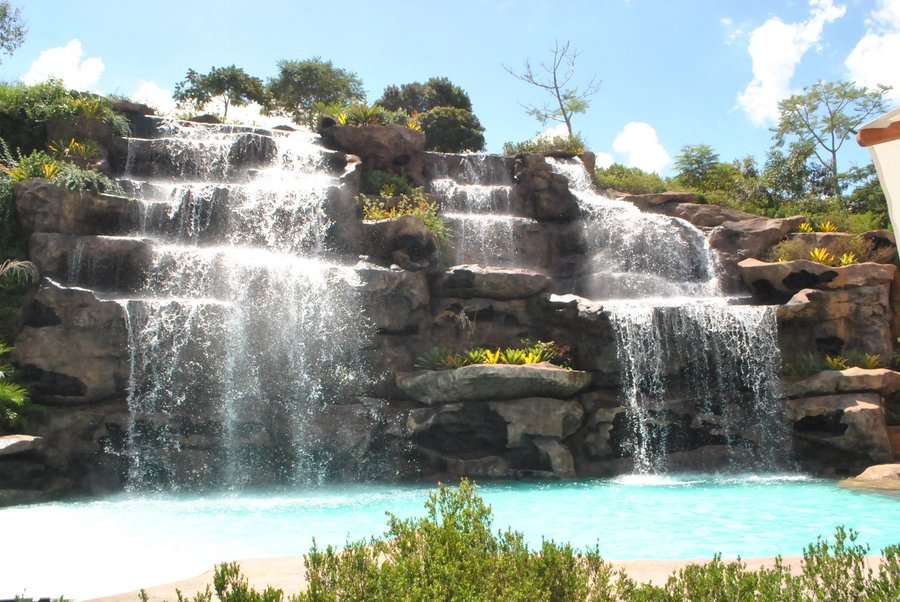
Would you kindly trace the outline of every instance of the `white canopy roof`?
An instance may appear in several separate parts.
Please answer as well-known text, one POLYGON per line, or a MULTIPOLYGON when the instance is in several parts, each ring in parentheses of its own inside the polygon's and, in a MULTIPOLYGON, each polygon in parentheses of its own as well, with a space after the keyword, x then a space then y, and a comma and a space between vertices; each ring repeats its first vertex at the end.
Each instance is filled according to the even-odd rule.
POLYGON ((895 232, 899 232, 900 221, 900 107, 862 126, 857 135, 857 140, 861 146, 869 148, 887 201, 889 215, 895 232))

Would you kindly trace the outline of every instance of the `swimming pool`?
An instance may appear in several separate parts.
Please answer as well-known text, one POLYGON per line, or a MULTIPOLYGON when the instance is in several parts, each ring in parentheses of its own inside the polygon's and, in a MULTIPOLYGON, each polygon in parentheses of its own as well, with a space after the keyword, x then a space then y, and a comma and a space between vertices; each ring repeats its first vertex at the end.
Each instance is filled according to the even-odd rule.
MULTIPOLYGON (((401 516, 424 515, 423 503, 433 486, 365 484, 266 492, 165 495, 123 495, 95 501, 54 503, 0 509, 4 543, 0 548, 0 599, 23 593, 30 597, 63 595, 77 599, 105 595, 185 578, 211 569, 215 562, 249 557, 303 555, 315 537, 320 546, 377 535, 386 529, 386 510, 401 516)), ((887 544, 900 543, 900 497, 841 489, 832 482, 795 475, 683 476, 629 476, 611 479, 558 482, 485 483, 478 490, 493 509, 495 531, 508 526, 524 532, 531 545, 538 545, 543 536, 583 547, 597 543, 605 559, 659 558, 708 559, 717 551, 730 558, 798 554, 819 535, 831 537, 837 524, 855 528, 876 553, 887 544)))

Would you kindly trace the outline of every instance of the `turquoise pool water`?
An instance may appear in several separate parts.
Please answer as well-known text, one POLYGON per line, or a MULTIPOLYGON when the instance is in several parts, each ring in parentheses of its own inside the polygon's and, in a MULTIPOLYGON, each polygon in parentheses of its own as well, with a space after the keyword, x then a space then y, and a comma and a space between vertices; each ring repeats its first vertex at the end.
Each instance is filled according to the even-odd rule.
MULTIPOLYGON (((76 599, 100 596, 188 577, 212 568, 216 561, 265 556, 303 555, 315 537, 322 546, 383 533, 386 510, 402 516, 421 515, 430 487, 410 485, 353 485, 270 493, 163 496, 124 495, 97 501, 46 504, 0 509, 3 542, 0 546, 0 599, 23 593, 33 597, 65 595, 76 599)), ((607 559, 659 558, 708 559, 717 551, 728 557, 796 555, 819 535, 830 536, 838 524, 853 527, 876 552, 889 543, 900 543, 900 497, 844 490, 827 481, 791 476, 696 477, 686 475, 563 482, 496 483, 479 485, 479 491, 494 509, 494 530, 509 526, 524 532, 534 546, 544 537, 570 542, 580 547, 597 543, 607 559)))

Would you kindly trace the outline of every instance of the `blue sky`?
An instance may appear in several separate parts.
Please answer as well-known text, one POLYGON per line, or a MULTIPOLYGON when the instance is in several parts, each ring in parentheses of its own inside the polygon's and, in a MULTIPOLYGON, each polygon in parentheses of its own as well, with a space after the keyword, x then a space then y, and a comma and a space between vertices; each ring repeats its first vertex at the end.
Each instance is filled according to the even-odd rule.
MULTIPOLYGON (((535 64, 548 59, 555 40, 568 41, 579 50, 574 83, 586 84, 595 73, 601 84, 587 113, 575 117, 574 124, 603 162, 613 161, 671 175, 672 159, 685 144, 711 144, 724 161, 752 154, 761 160, 771 144, 771 128, 778 100, 819 80, 846 79, 870 86, 879 82, 895 86, 891 105, 900 102, 900 0, 504 0, 493 2, 468 0, 404 2, 390 0, 323 2, 276 0, 239 1, 165 0, 144 3, 85 0, 15 0, 29 29, 25 44, 0 64, 0 79, 33 81, 54 73, 74 88, 162 99, 191 67, 203 73, 213 66, 236 65, 263 79, 275 75, 277 60, 320 57, 361 76, 372 102, 387 86, 444 75, 468 91, 484 128, 489 151, 499 151, 504 141, 521 141, 544 129, 519 104, 543 104, 542 92, 506 74, 503 65, 519 70, 527 57, 535 64)), ((867 154, 854 148, 846 159, 859 163, 867 160, 867 154)))

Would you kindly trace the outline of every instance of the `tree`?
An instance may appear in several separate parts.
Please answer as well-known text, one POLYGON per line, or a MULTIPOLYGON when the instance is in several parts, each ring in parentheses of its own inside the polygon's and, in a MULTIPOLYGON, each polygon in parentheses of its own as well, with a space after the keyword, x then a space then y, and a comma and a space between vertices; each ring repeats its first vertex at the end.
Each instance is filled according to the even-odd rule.
POLYGON ((466 110, 453 107, 437 107, 420 115, 418 121, 426 136, 426 149, 442 152, 482 151, 485 144, 483 133, 484 129, 475 115, 466 110))
POLYGON ((455 85, 447 77, 432 77, 424 84, 413 82, 399 86, 391 85, 386 87, 381 99, 376 103, 391 111, 402 110, 409 114, 422 113, 438 107, 452 107, 472 112, 472 105, 471 100, 466 92, 460 87, 455 85))
POLYGON ((789 97, 779 103, 780 116, 777 128, 773 129, 776 146, 782 146, 788 138, 794 138, 802 142, 810 144, 814 155, 826 170, 831 194, 841 197, 837 155, 844 143, 855 133, 856 129, 873 115, 887 111, 884 96, 891 87, 880 85, 874 90, 855 86, 849 82, 820 82, 804 89, 803 93, 789 97))
POLYGON ((185 79, 176 85, 173 97, 177 102, 189 102, 199 109, 215 98, 221 98, 223 103, 223 120, 227 118, 227 114, 229 106, 244 106, 252 102, 263 104, 266 98, 264 86, 261 79, 248 75, 244 70, 233 65, 222 68, 212 68, 208 74, 200 74, 190 68, 185 79))
POLYGON ((9 1, 0 1, 0 50, 8 55, 12 55, 15 50, 23 44, 27 30, 21 20, 20 9, 11 5, 9 1))
POLYGON ((711 146, 703 144, 682 146, 680 154, 675 157, 675 165, 678 170, 677 178, 681 184, 693 189, 702 190, 709 188, 708 181, 719 163, 719 156, 711 146))
POLYGON ((329 105, 343 105, 365 101, 366 97, 362 81, 356 74, 333 66, 332 61, 323 61, 318 57, 306 60, 282 60, 277 63, 279 71, 277 76, 269 81, 267 85, 271 103, 270 110, 285 112, 297 122, 312 125, 317 114, 322 107, 329 105))
POLYGON ((589 107, 588 99, 598 91, 600 82, 593 76, 587 85, 581 90, 576 87, 568 87, 574 76, 576 59, 581 54, 575 49, 571 49, 568 41, 561 46, 557 40, 552 51, 552 59, 549 64, 541 63, 538 70, 534 69, 527 58, 524 70, 520 75, 504 65, 504 69, 516 78, 542 89, 551 94, 554 100, 539 107, 532 105, 523 105, 529 114, 537 119, 544 125, 549 121, 564 123, 570 136, 574 136, 571 123, 572 116, 586 112, 589 107))

